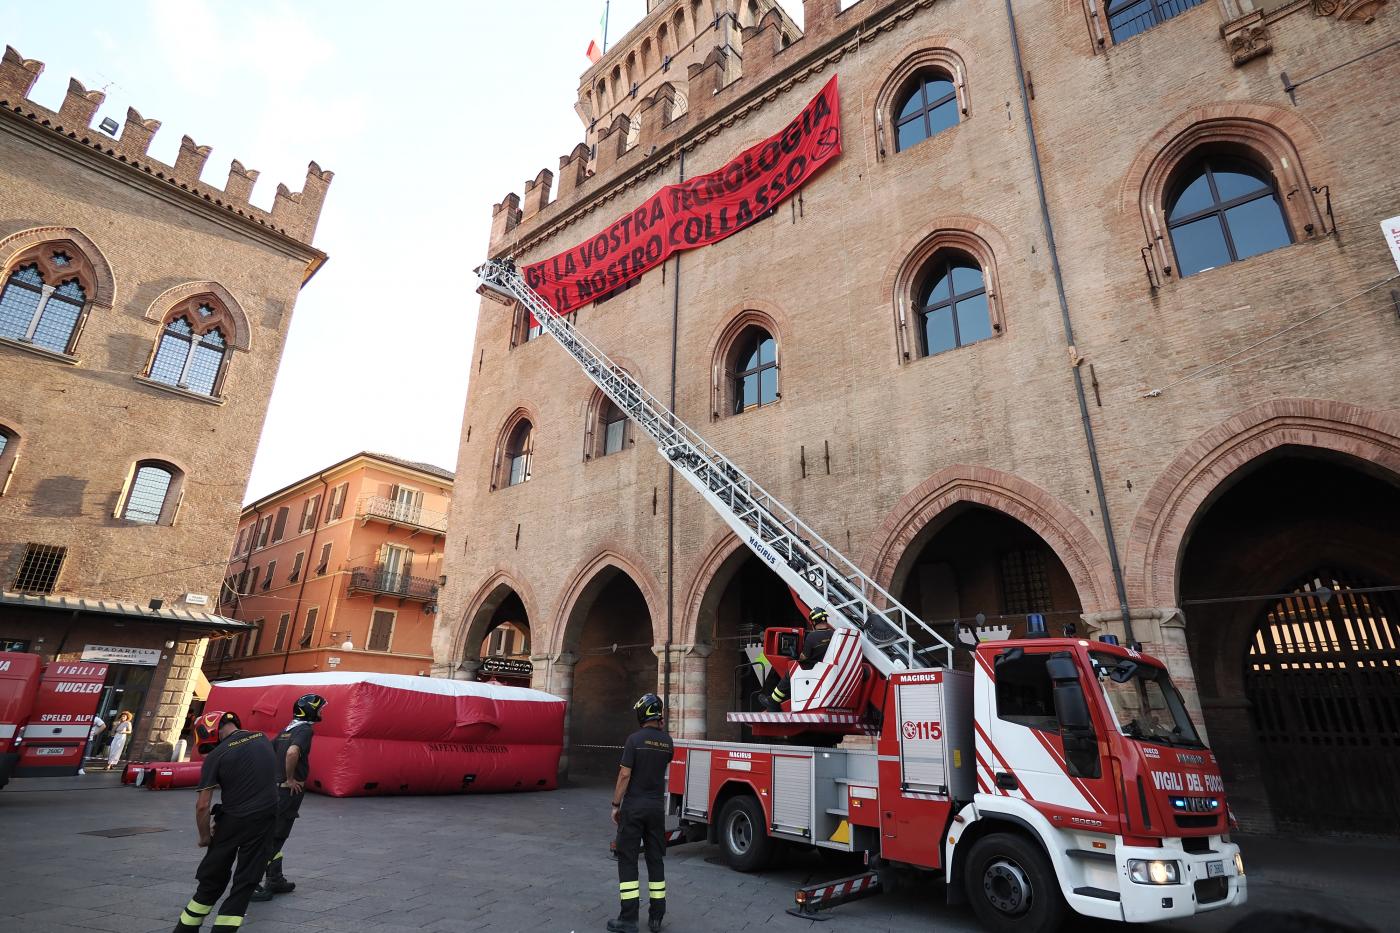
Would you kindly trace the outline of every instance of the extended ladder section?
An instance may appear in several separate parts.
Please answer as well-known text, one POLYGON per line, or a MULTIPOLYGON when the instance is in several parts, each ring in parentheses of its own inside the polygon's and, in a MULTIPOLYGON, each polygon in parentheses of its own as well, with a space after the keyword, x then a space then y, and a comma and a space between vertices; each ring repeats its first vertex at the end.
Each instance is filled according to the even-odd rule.
POLYGON ((853 628, 863 634, 862 649, 867 660, 884 676, 899 670, 937 665, 951 668, 952 646, 708 443, 582 335, 527 284, 510 260, 491 260, 475 271, 486 288, 520 304, 579 364, 592 382, 655 442, 662 456, 706 499, 742 541, 811 607, 826 606, 836 628, 853 628))

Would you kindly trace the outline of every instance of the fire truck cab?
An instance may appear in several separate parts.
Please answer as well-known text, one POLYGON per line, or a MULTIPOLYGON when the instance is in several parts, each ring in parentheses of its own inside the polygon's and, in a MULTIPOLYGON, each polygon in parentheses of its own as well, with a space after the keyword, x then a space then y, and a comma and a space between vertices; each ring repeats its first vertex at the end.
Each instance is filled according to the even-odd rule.
POLYGON ((775 733, 782 718, 835 718, 828 728, 878 735, 875 749, 678 740, 670 778, 672 811, 720 844, 730 865, 744 872, 761 868, 778 840, 862 855, 872 868, 941 871, 951 899, 967 899, 988 929, 1045 933, 1059 928, 1070 911, 1087 916, 1134 922, 1163 920, 1245 903, 1246 881, 1238 847, 1230 841, 1228 808, 1216 760, 1201 740, 1163 663, 1112 640, 1030 637, 976 643, 971 670, 921 669, 877 677, 881 694, 852 719, 844 710, 730 715, 753 726, 756 715, 775 733))

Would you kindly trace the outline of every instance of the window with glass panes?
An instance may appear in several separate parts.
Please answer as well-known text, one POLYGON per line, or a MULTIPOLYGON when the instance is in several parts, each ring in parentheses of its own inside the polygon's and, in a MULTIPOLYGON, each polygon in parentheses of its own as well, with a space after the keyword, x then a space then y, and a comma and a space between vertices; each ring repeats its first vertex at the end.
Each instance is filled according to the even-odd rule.
POLYGON ((1168 227, 1181 276, 1187 276, 1289 245, 1293 237, 1285 219, 1276 188, 1265 172, 1240 159, 1208 158, 1194 164, 1181 180, 1167 206, 1168 227))
POLYGON ((520 485, 530 479, 530 467, 532 436, 532 424, 528 421, 522 421, 512 431, 505 449, 506 463, 506 486, 520 485))
POLYGON ((895 111, 896 151, 902 151, 958 123, 960 118, 960 109, 954 84, 947 75, 937 72, 928 72, 916 77, 914 85, 901 100, 895 111))
MULTIPOLYGON (((227 348, 223 334, 217 326, 200 333, 188 318, 181 316, 169 322, 163 332, 148 374, 149 378, 154 381, 210 396, 215 395, 227 348)), ((210 307, 202 304, 201 309, 210 307)))
POLYGON ((126 520, 146 524, 155 524, 160 521, 174 476, 170 469, 154 464, 139 464, 133 477, 121 517, 126 520))
MULTIPOLYGON (((59 353, 68 353, 86 298, 85 289, 75 278, 53 286, 46 283, 38 265, 34 263, 14 269, 0 292, 0 336, 59 353)), ((54 258, 51 262, 64 265, 54 258)))
POLYGON ((969 256, 949 250, 935 255, 924 275, 924 283, 914 297, 921 324, 920 333, 922 355, 927 356, 964 346, 991 337, 993 332, 984 275, 979 265, 969 256))
POLYGON ((779 372, 776 357, 776 339, 761 327, 749 327, 741 334, 737 343, 732 376, 734 397, 733 411, 737 414, 776 401, 779 397, 779 372))
POLYGON ((1106 6, 1110 30, 1114 43, 1118 43, 1149 29, 1200 4, 1203 0, 1110 0, 1106 6))
POLYGON ((610 400, 605 400, 599 417, 602 436, 602 456, 622 451, 625 441, 627 416, 610 400))

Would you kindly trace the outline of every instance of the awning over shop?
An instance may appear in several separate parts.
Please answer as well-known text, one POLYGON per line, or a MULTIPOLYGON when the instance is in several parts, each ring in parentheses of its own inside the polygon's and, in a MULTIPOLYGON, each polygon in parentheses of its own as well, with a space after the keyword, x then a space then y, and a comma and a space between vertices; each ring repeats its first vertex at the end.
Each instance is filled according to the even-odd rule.
POLYGON ((174 626, 200 634, 220 632, 236 633, 254 628, 251 624, 212 613, 181 608, 152 608, 132 603, 62 595, 42 595, 8 592, 0 592, 0 606, 43 611, 78 613, 85 615, 174 626))

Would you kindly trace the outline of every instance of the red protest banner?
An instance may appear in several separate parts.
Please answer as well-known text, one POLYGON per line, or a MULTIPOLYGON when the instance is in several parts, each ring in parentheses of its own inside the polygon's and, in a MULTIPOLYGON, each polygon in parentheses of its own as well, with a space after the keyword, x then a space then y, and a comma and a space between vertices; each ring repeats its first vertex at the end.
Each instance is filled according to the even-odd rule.
POLYGON ((750 148, 716 171, 665 187, 633 211, 621 217, 598 234, 568 250, 522 269, 527 283, 563 315, 635 279, 679 251, 713 244, 745 228, 784 201, 841 153, 841 142, 837 77, 833 76, 822 90, 780 133, 750 148))

